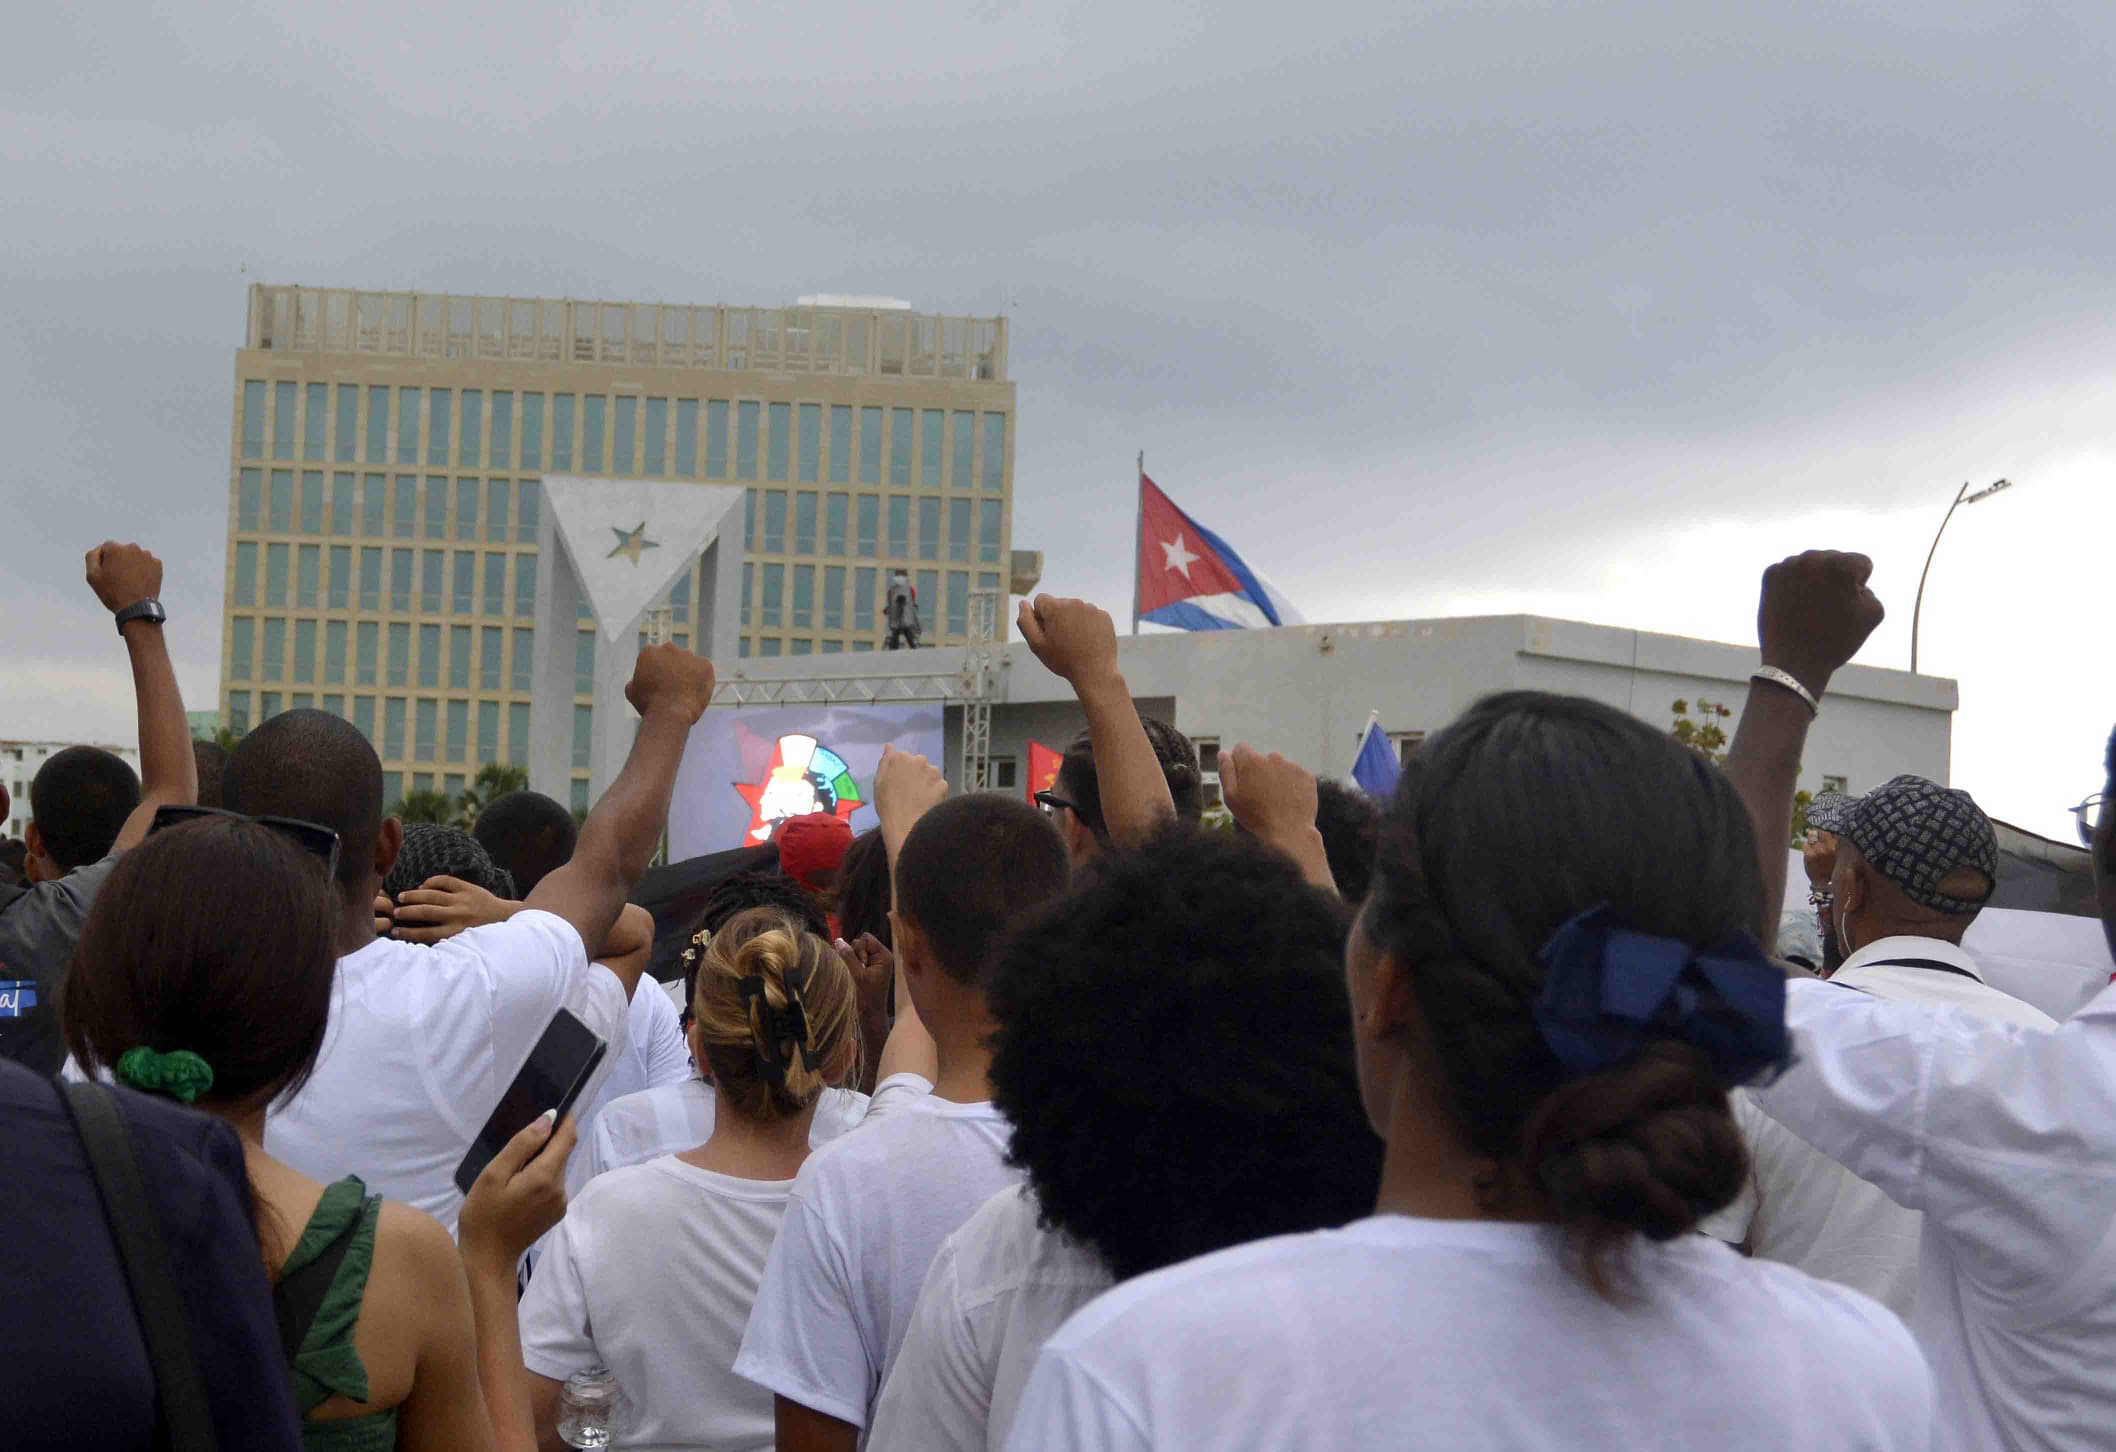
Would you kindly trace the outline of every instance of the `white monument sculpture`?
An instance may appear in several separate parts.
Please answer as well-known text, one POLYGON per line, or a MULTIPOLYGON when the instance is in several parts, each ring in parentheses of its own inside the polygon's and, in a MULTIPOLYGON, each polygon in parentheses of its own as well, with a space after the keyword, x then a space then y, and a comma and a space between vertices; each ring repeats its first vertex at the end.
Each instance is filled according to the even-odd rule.
POLYGON ((626 479, 545 476, 538 538, 542 567, 535 609, 535 657, 531 681, 530 774, 534 789, 567 803, 574 766, 575 653, 579 622, 589 618, 596 631, 592 724, 587 758, 590 801, 600 796, 621 768, 636 731, 636 717, 623 696, 638 654, 638 633, 647 611, 701 557, 704 564, 693 608, 692 648, 720 662, 734 659, 738 647, 744 488, 626 479))

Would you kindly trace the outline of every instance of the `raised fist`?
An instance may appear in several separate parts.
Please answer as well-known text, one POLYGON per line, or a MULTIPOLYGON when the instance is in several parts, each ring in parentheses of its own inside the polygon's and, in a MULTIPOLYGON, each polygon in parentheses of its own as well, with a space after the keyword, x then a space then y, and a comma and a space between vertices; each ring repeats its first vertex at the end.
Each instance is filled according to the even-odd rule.
POLYGON ((922 756, 888 747, 884 751, 874 777, 874 793, 877 816, 886 835, 902 836, 927 811, 947 798, 949 787, 939 768, 922 756))
POLYGON ((626 698, 643 718, 656 712, 678 713, 688 723, 695 723, 710 705, 716 680, 715 670, 710 660, 672 644, 649 645, 640 651, 630 683, 626 687, 626 698))
POLYGON ((106 542, 87 553, 85 561, 87 581, 105 607, 114 614, 142 600, 160 596, 164 568, 157 557, 139 545, 106 542))
POLYGON ((1758 617, 1758 631, 1763 663, 1789 672, 1819 698, 1832 675, 1858 651, 1885 616, 1885 609, 1867 585, 1873 562, 1862 554, 1811 550, 1769 567, 1764 573, 1758 617))
POLYGON ((1117 658, 1116 634, 1110 614, 1087 601, 1042 595, 1020 603, 1017 619, 1018 628, 1038 660, 1053 673, 1077 687, 1081 681, 1115 674, 1117 658))
POLYGON ((1245 743, 1220 755, 1220 778, 1224 802, 1239 824, 1258 837, 1275 842, 1314 828, 1319 801, 1314 774, 1277 753, 1262 753, 1245 743))

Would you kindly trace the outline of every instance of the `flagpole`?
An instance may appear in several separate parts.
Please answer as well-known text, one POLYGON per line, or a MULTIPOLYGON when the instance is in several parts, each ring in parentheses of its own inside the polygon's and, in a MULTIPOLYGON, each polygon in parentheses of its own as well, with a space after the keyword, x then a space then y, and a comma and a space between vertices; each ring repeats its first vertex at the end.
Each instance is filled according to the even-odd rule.
POLYGON ((1133 578, 1133 603, 1131 632, 1134 636, 1138 633, 1140 618, 1140 597, 1139 588, 1141 564, 1140 541, 1143 525, 1143 488, 1145 477, 1143 467, 1143 448, 1137 457, 1137 478, 1135 482, 1134 561, 1133 578))

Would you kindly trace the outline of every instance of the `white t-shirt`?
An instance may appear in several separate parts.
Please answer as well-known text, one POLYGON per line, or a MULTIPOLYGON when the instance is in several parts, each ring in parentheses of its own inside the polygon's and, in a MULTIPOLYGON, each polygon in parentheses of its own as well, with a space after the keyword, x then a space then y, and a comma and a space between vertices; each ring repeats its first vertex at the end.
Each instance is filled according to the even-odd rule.
POLYGON ((601 1175, 574 1201, 548 1245, 519 1310, 523 1359, 531 1372, 560 1381, 592 1365, 608 1366, 633 1407, 633 1422, 618 1446, 770 1452, 775 1438, 773 1396, 731 1370, 770 1247, 783 1217, 793 1181, 751 1181, 700 1169, 670 1155, 601 1175))
POLYGON ((1636 1246, 1634 1302, 1605 1300, 1568 1267, 1561 1233, 1549 1226, 1382 1216, 1333 1231, 1278 1237, 1212 1254, 1122 1284, 1083 1308, 1047 1342, 1026 1387, 1007 1447, 1025 1452, 1173 1449, 1189 1452, 1407 1447, 1632 1452, 1653 1448, 1729 1452, 1928 1452, 1932 1425, 1932 1380, 1902 1323, 1875 1302, 1787 1267, 1749 1261, 1703 1236, 1636 1246))
MULTIPOLYGON (((608 1104, 577 1149, 568 1167, 569 1193, 573 1193, 575 1167, 580 1169, 579 1185, 609 1170, 701 1146, 711 1137, 716 1121, 717 1096, 713 1085, 693 1076, 629 1095, 608 1104)), ((867 1110, 868 1096, 843 1089, 825 1088, 819 1097, 809 1136, 810 1149, 819 1148, 861 1122, 867 1110)))
POLYGON ((1019 1182, 1020 1174, 1004 1163, 1011 1127, 990 1102, 962 1103, 935 1098, 929 1093, 833 1142, 810 1158, 801 1171, 736 1363, 736 1372, 802 1405, 858 1427, 867 1425, 876 1394, 894 1362, 928 1269, 942 1242, 996 1192, 1019 1182))
POLYGON ((1040 1206, 1031 1188, 1022 1184, 995 1195, 943 1244, 930 1269, 897 1358, 881 1392, 868 1442, 870 1452, 988 1452, 1004 1447, 1027 1376, 1044 1342, 1078 1309, 1113 1284, 1110 1271, 1094 1253, 1065 1235, 1039 1227, 1040 1206))
POLYGON ((2116 1422, 2116 1076, 2116 989, 2105 990, 2059 1028, 2045 1032, 1980 1017, 1959 1008, 1887 1001, 1820 982, 1796 981, 1788 987, 1787 1016, 1797 1055, 1789 1072, 1754 1095, 1765 1113, 1923 1217, 1917 1308, 1912 1325, 1938 1384, 1937 1452, 1982 1452, 1986 1449, 2108 1449, 2116 1422))
MULTIPOLYGON (((1873 1296, 1908 1321, 1915 1311, 1921 1219, 1763 1113, 1746 1092, 1733 1095, 1734 1113, 1752 1152, 1752 1176, 1741 1197, 1701 1226, 1710 1235, 1748 1247, 1754 1256, 1791 1265, 1873 1296)), ((1921 937, 1892 937, 1876 941, 1850 956, 1830 981, 1885 999, 1954 1004, 1983 1018, 2046 1030, 2056 1023, 2040 1011, 1985 984, 1978 962, 1954 943, 1921 937), (1903 965, 1907 958, 1948 964, 1957 972, 1903 965)))
POLYGON ((456 1167, 558 1009, 567 1007, 610 1044, 625 1043, 628 1006, 616 975, 590 962, 572 925, 550 913, 530 911, 429 946, 380 939, 339 960, 327 1032, 314 1074, 298 1096, 271 1112, 265 1133, 268 1151, 301 1172, 326 1183, 357 1173, 373 1192, 432 1214, 453 1232, 462 1198, 452 1179, 456 1167))
MULTIPOLYGON (((695 1076, 677 1012, 653 981, 642 977, 634 992, 627 1015, 628 1034, 622 1055, 612 1050, 615 1065, 595 1096, 577 1114, 581 1147, 590 1143, 603 1110, 618 1099, 658 1086, 677 1084, 695 1076)), ((584 1156, 578 1148, 568 1165, 567 1186, 569 1195, 577 1193, 589 1176, 582 1167, 584 1156)))

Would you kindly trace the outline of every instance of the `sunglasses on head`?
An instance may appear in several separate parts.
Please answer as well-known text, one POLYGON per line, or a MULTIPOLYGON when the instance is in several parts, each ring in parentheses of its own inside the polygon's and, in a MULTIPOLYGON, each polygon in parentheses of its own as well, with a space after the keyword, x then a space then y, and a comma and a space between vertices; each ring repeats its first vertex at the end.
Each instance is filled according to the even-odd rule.
POLYGON ((226 809, 199 805, 165 805, 156 810, 148 835, 190 822, 217 818, 238 820, 263 826, 286 838, 325 864, 327 877, 335 877, 340 851, 340 835, 331 829, 309 821, 274 815, 254 816, 226 809))
POLYGON ((1079 814, 1079 810, 1075 804, 1051 791, 1037 791, 1033 797, 1034 803, 1048 816, 1054 816, 1060 808, 1079 814))

